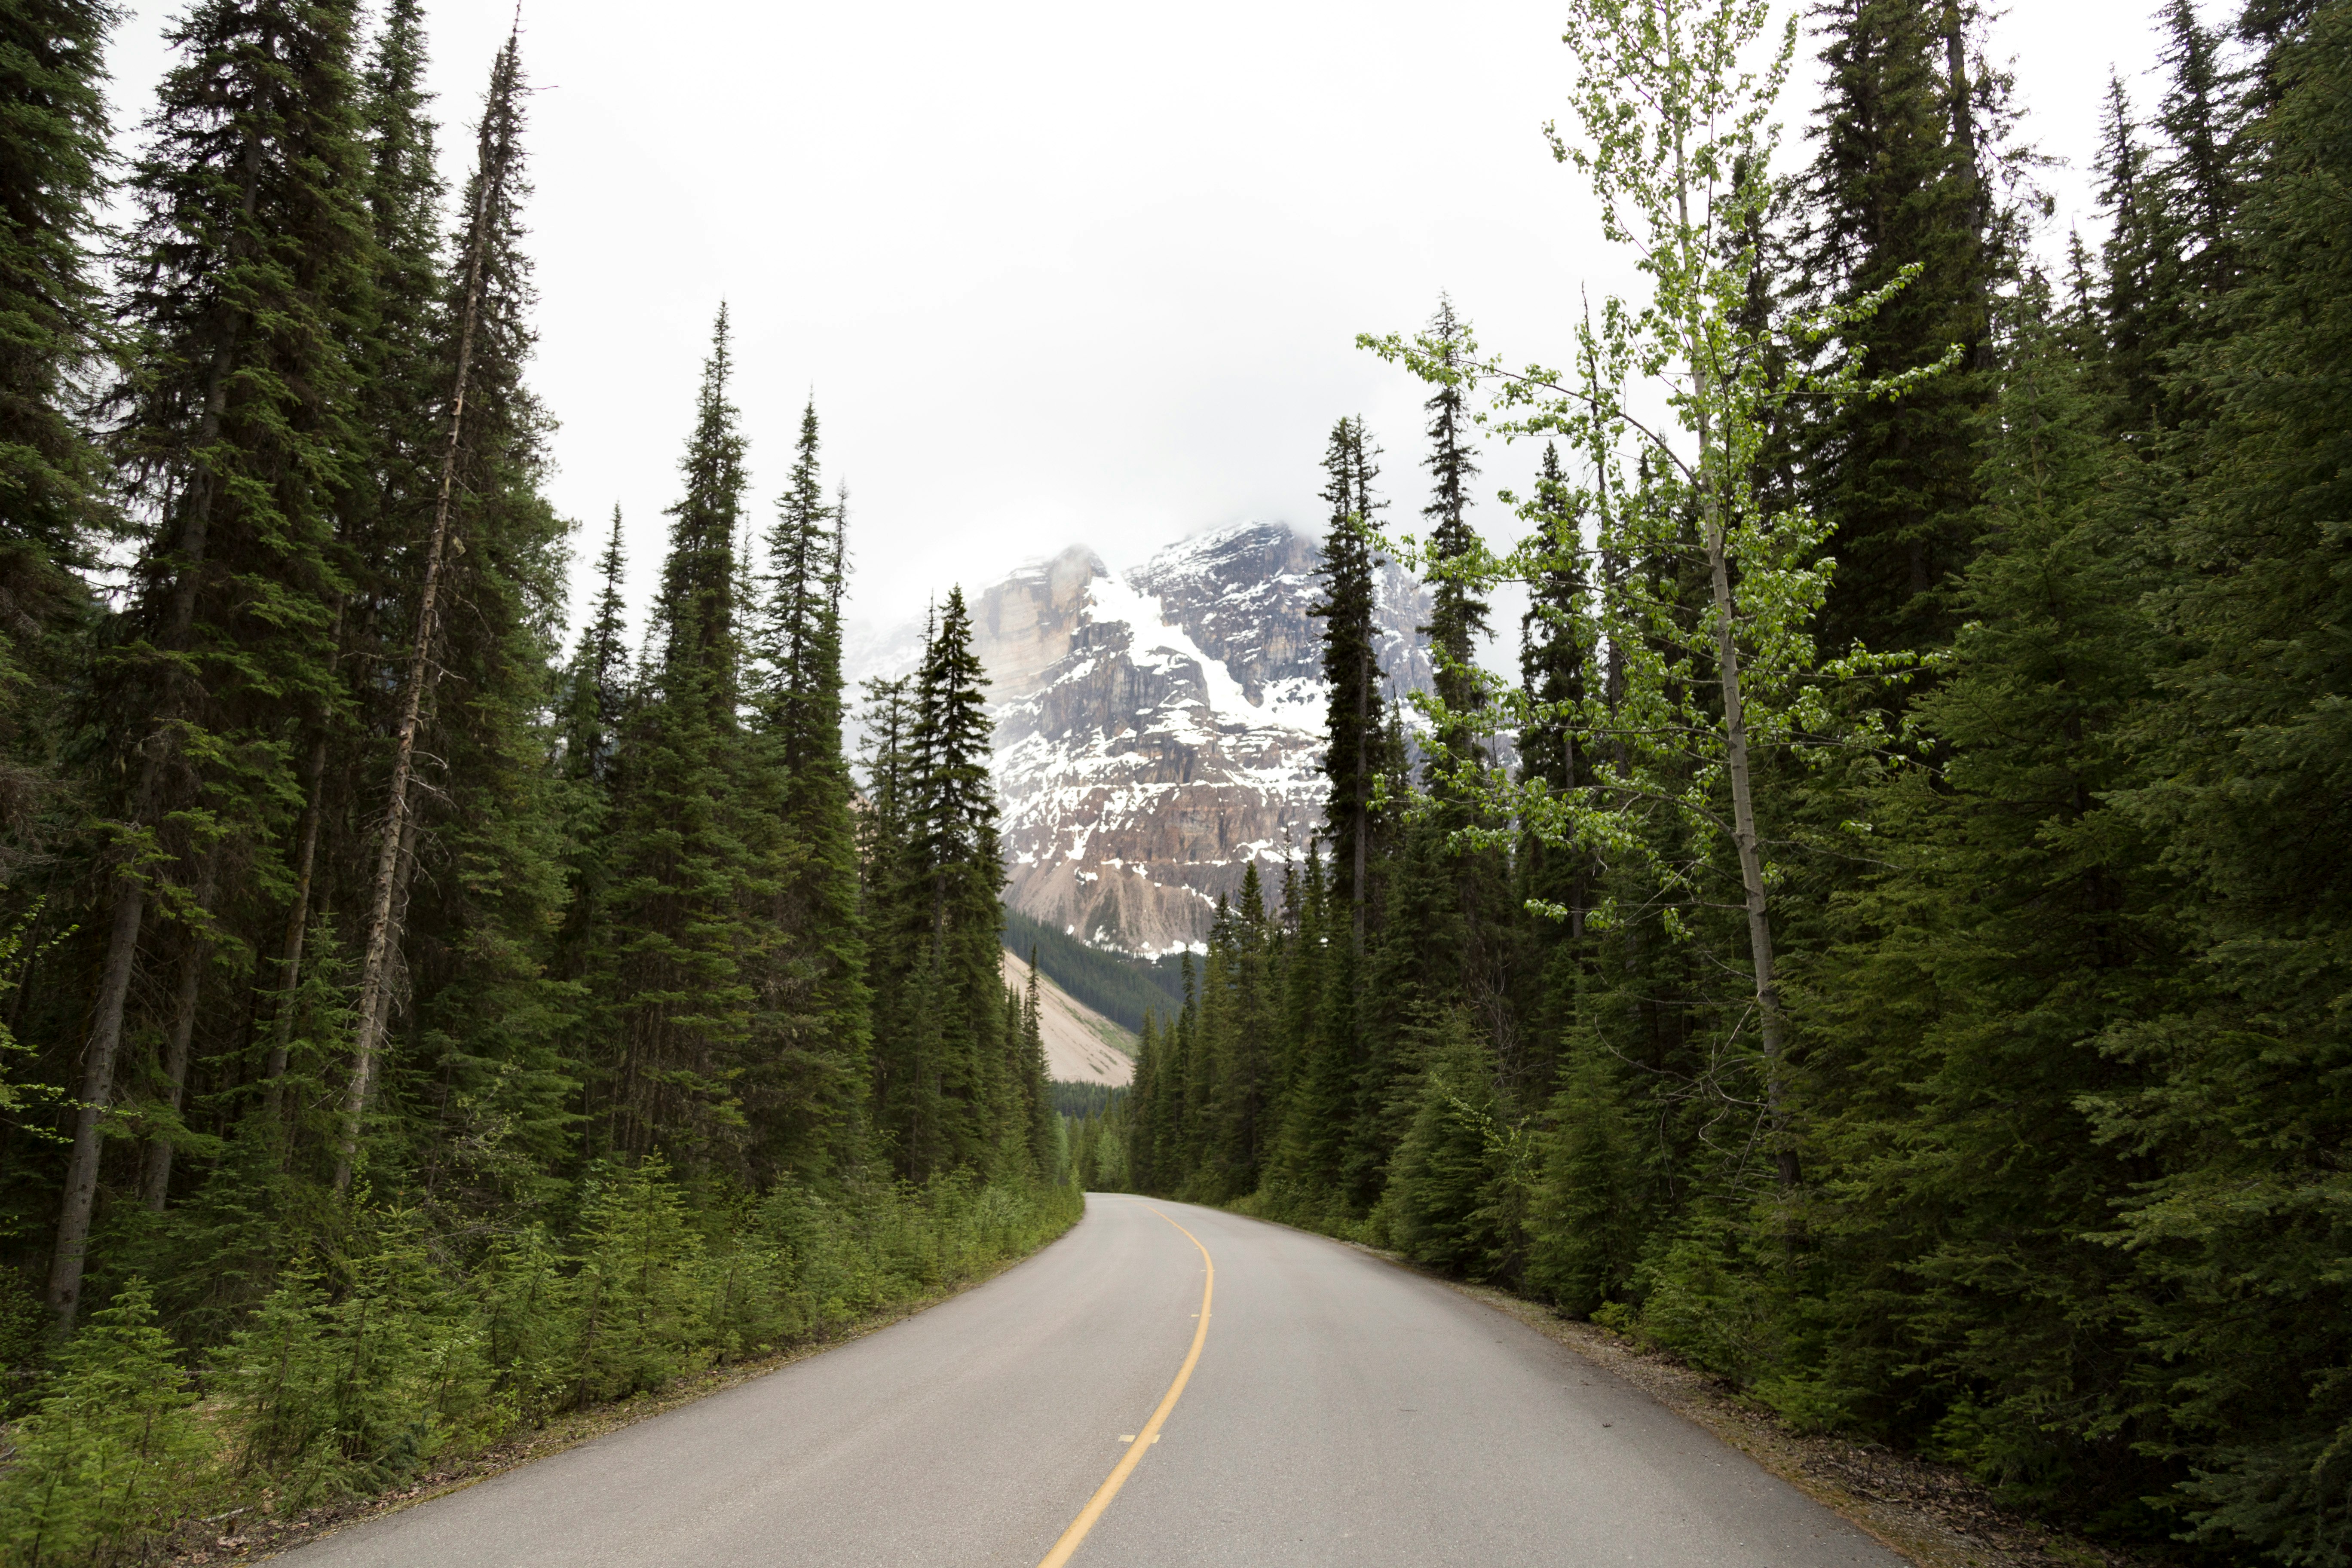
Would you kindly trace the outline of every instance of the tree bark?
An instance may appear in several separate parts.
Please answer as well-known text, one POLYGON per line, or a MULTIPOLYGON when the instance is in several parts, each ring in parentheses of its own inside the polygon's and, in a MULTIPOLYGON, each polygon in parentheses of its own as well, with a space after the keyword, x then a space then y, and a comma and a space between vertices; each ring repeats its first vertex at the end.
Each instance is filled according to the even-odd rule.
POLYGON ((143 889, 127 875, 122 879, 112 914, 108 952, 92 1032, 86 1050, 84 1077, 48 1287, 48 1304, 61 1331, 70 1328, 77 1311, 90 1221, 94 1209, 105 1115, 111 1102, 114 1063, 143 912, 143 889))
MULTIPOLYGON (((347 1192, 355 1165, 358 1132, 363 1122, 372 1086, 354 1083, 359 1091, 356 1098, 347 1089, 344 1115, 343 1141, 339 1148, 333 1189, 339 1194, 347 1192)), ((404 923, 408 892, 415 868, 420 824, 412 813, 404 825, 397 848, 392 886, 391 920, 395 929, 404 923)), ((399 952, 396 946, 390 949, 380 984, 366 1004, 371 1010, 361 1016, 359 1026, 379 1044, 388 1037, 398 974, 399 952)))
POLYGON ((1717 617, 1717 660, 1725 712, 1726 767, 1732 796, 1734 839, 1741 874, 1760 1037, 1765 1058, 1768 1112, 1774 1136, 1776 1158, 1784 1184, 1794 1180, 1793 1152, 1784 1144, 1785 1115, 1781 1101, 1781 1067, 1784 1041, 1768 897, 1754 810, 1749 752, 1739 686, 1740 669, 1733 626, 1733 608, 1723 525, 1716 508, 1709 504, 1706 534, 1710 575, 1717 617))
MULTIPOLYGON (((1706 333, 1694 324, 1689 352, 1699 450, 1696 479, 1717 627, 1717 658, 1724 715, 1725 765, 1733 807, 1733 838, 1740 869, 1765 1077, 1768 1124, 1780 1182, 1787 1186, 1795 1181, 1794 1152, 1788 1146, 1782 1093, 1783 1021, 1778 991, 1769 900, 1756 822, 1736 630, 1736 604, 1729 578, 1723 492, 1727 479, 1715 433, 1711 405, 1716 387, 1706 333)), ((1684 235, 1689 236, 1688 183, 1678 133, 1675 151, 1679 214, 1684 235)))
POLYGON ((294 869, 296 884, 281 952, 278 1008, 271 1023, 271 1043, 265 1067, 265 1109, 271 1122, 283 1124, 283 1078, 288 1068, 291 1035, 306 945, 317 846, 323 812, 323 777, 329 745, 323 731, 315 741, 308 772, 308 805, 300 827, 294 869))
MULTIPOLYGON (((164 1103, 175 1123, 183 1108, 192 1042, 204 973, 213 952, 212 943, 202 931, 191 930, 174 994, 171 1027, 163 1058, 164 1103)), ((166 1205, 174 1145, 169 1131, 150 1137, 142 1182, 142 1201, 152 1211, 162 1213, 166 1205)), ((210 904, 215 884, 215 855, 208 851, 194 901, 200 909, 210 904)))

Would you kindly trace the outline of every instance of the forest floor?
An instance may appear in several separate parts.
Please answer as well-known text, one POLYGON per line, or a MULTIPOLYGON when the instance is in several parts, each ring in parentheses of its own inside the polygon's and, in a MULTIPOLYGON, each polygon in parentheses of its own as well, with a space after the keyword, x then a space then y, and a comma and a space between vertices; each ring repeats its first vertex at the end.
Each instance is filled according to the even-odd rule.
POLYGON ((680 1378, 658 1390, 563 1415, 545 1426, 436 1466, 404 1486, 371 1496, 341 1500, 280 1516, 269 1510, 270 1494, 233 1514, 186 1521, 160 1549, 159 1555, 174 1568, 257 1561, 283 1553, 341 1529, 446 1495, 745 1383, 902 1321, 1003 1274, 1066 1233, 1058 1230, 1029 1250, 1004 1258, 921 1298, 900 1303, 814 1339, 759 1356, 680 1378))
POLYGON ((1499 1290, 1444 1278, 1387 1251, 1349 1243, 1503 1311, 1654 1398, 1854 1524, 1920 1568, 2160 1568, 2167 1559, 2074 1538, 1996 1502, 1990 1489, 1962 1471, 1869 1442, 1798 1430, 1769 1408, 1743 1396, 1724 1380, 1600 1325, 1563 1318, 1549 1307, 1499 1290))

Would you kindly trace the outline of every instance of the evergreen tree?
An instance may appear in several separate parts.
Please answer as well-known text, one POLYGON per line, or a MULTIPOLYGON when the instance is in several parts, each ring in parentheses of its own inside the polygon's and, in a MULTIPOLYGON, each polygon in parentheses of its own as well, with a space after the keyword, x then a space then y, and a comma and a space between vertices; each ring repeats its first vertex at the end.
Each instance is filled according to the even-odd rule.
POLYGON ((93 533, 104 525, 100 461, 81 419, 82 373, 101 344, 100 304, 81 265, 101 192, 108 124, 100 89, 104 38, 115 13, 94 0, 16 0, 0 8, 0 114, 5 117, 8 156, 0 168, 0 833, 9 841, 0 875, 39 847, 34 821, 56 792, 54 721, 38 693, 64 689, 76 662, 68 637, 87 613, 87 597, 73 574, 87 563, 93 533))
POLYGON ((1020 1101, 1004 1025, 1000 895, 1003 882, 995 805, 986 769, 991 730, 984 705, 985 674, 972 647, 971 617, 960 589, 954 589, 933 623, 910 692, 883 686, 873 778, 877 809, 876 847, 899 862, 894 876, 886 866, 875 928, 889 950, 881 982, 888 1019, 879 1026, 876 1115, 901 1173, 919 1180, 940 1171, 981 1163, 996 1152, 1006 1113, 1020 1101))
POLYGON ((919 898, 913 847, 917 795, 911 748, 913 718, 908 679, 868 680, 863 728, 866 739, 865 808, 858 817, 859 910, 867 942, 874 1043, 870 1095, 875 1128, 896 1166, 906 1170, 908 1148, 929 1149, 940 1121, 940 1080, 921 1047, 925 1038, 919 983, 923 971, 921 921, 910 913, 919 898))
POLYGON ((436 1131, 422 1175, 454 1206, 463 1196, 485 1209, 529 1194, 570 1155, 579 1067, 564 1048, 577 1001, 547 975, 551 939, 569 897, 561 781, 547 763, 559 738, 551 718, 561 688, 555 671, 569 531, 544 496, 551 422, 524 378, 536 342, 522 204, 530 195, 522 141, 528 89, 513 37, 494 61, 451 271, 438 314, 446 364, 462 364, 463 420, 438 481, 448 496, 448 532, 434 637, 440 685, 423 718, 432 789, 418 804, 413 892, 402 892, 410 1072, 402 1108, 436 1131), (513 1171, 526 1154, 532 1175, 518 1183, 513 1171))
POLYGON ((835 596, 831 568, 835 552, 834 517, 825 503, 819 460, 819 424, 813 398, 803 411, 786 489, 777 501, 777 520, 767 539, 769 596, 761 634, 761 653, 768 667, 770 724, 782 742, 782 762, 787 772, 796 772, 821 721, 804 710, 818 700, 819 689, 828 689, 819 665, 835 596))
POLYGON ((865 943, 858 910, 858 868, 850 806, 852 785, 843 749, 840 605, 846 574, 846 505, 826 506, 819 467, 819 426, 813 401, 803 414, 792 474, 769 539, 768 595, 757 630, 765 665, 760 741, 774 814, 792 847, 792 866, 774 890, 773 919, 791 946, 762 1000, 766 1037, 749 1091, 770 1166, 810 1177, 836 1168, 861 1146, 871 1043, 865 943))
POLYGON ((602 1147, 635 1156, 660 1151, 683 1169, 730 1168, 737 1160, 743 1121, 737 1093, 756 994, 745 967, 751 936, 743 927, 752 862, 743 795, 749 758, 738 716, 741 682, 736 544, 743 507, 745 444, 730 395, 733 353, 726 310, 720 309, 702 374, 694 426, 680 465, 686 494, 671 509, 670 543, 649 634, 655 649, 622 743, 613 785, 611 921, 605 939, 604 1005, 617 1033, 602 1063, 593 1113, 602 1147))
POLYGON ((1376 737, 1380 715, 1373 540, 1375 500, 1370 487, 1379 471, 1360 419, 1341 418, 1331 432, 1323 461, 1326 482, 1321 497, 1330 507, 1321 569, 1323 593, 1308 613, 1325 620, 1323 671, 1328 695, 1323 769, 1330 784, 1328 815, 1335 895, 1350 906, 1355 942, 1360 947, 1365 932, 1364 905, 1368 895, 1376 737))
MULTIPOLYGON (((289 729, 344 701, 334 653, 333 510, 355 440, 343 324, 367 300, 372 246, 355 195, 363 187, 347 10, 310 0, 205 0, 169 33, 176 54, 130 185, 137 215, 127 240, 120 295, 132 370, 110 398, 111 440, 131 506, 156 520, 134 574, 136 605, 107 660, 104 714, 121 746, 121 791, 110 805, 110 880, 96 995, 89 1009, 80 1101, 51 1269, 50 1305, 63 1321, 73 1319, 99 1186, 102 1131, 142 945, 157 945, 146 917, 156 905, 171 910, 181 973, 203 974, 225 865, 256 866, 287 826, 283 802, 301 797, 289 763, 289 729)), ((183 980, 169 994, 175 1013, 193 1017, 199 992, 183 980)))
POLYGON ((1349 1212, 1366 1214, 1378 1201, 1389 1162, 1412 1117, 1413 1093, 1426 1061, 1429 1035, 1460 997, 1468 938, 1463 922, 1469 911, 1456 898, 1448 827, 1433 811, 1413 812, 1416 802, 1402 708, 1392 702, 1371 752, 1377 793, 1384 805, 1372 815, 1372 837, 1381 850, 1373 892, 1370 940, 1339 973, 1352 985, 1348 1016, 1354 1037, 1349 1054, 1349 1116, 1339 1156, 1339 1194, 1349 1212), (1418 935, 1416 921, 1437 921, 1436 929, 1418 935))
POLYGON ((1157 1142, 1154 1130, 1162 1091, 1160 1083, 1163 1044, 1157 1014, 1146 1014, 1139 1034, 1133 1077, 1127 1103, 1126 1148, 1128 1177, 1135 1191, 1150 1193, 1164 1190, 1157 1160, 1157 1142))
POLYGON ((1424 1264, 1476 1279, 1509 1273, 1509 1256, 1518 1248, 1515 1225, 1499 1223, 1491 1200, 1497 1184, 1500 1133, 1494 1085, 1495 1063, 1458 1015, 1444 1031, 1419 1083, 1412 1122, 1397 1149, 1385 1198, 1391 1235, 1406 1255, 1424 1264))
POLYGON ((1436 670, 1435 693, 1444 714, 1437 738, 1439 748, 1458 767, 1482 759, 1474 735, 1486 694, 1475 668, 1476 641, 1490 631, 1488 606, 1480 594, 1475 570, 1484 550, 1467 517, 1471 484, 1479 473, 1468 432, 1468 363, 1475 353, 1467 324, 1456 316, 1451 300, 1444 297, 1423 334, 1435 387, 1428 400, 1430 454, 1423 464, 1432 476, 1432 499, 1422 510, 1430 530, 1422 554, 1432 583, 1432 621, 1419 629, 1428 638, 1436 670))
MULTIPOLYGON (((1517 737, 1521 784, 1563 798, 1591 785, 1599 774, 1578 720, 1599 684, 1591 678, 1602 651, 1591 612, 1589 563, 1570 487, 1553 443, 1546 443, 1535 489, 1524 509, 1544 564, 1534 578, 1521 627, 1521 687, 1528 708, 1517 737)), ((1570 1031, 1583 963, 1588 914, 1595 895, 1595 858, 1579 848, 1556 849, 1537 835, 1525 835, 1516 847, 1522 928, 1513 963, 1527 1048, 1522 1061, 1498 1063, 1504 1074, 1539 1096, 1550 1081, 1558 1044, 1570 1031)))
POLYGON ((2169 336, 2160 321, 2158 268, 2166 225, 2159 188, 2150 175, 2150 158, 2120 79, 2110 78, 2102 128, 2098 197, 2110 228, 2102 248, 2097 309, 2104 351, 2100 358, 2101 388, 2108 396, 2116 431, 2146 432, 2158 423, 2159 359, 2169 336))
POLYGON ((1318 846, 1310 844, 1302 885, 1298 929, 1285 975, 1286 1019, 1293 1063, 1283 1109, 1276 1178, 1305 1215, 1324 1210, 1339 1194, 1347 1134, 1351 1121, 1357 1068, 1354 995, 1359 967, 1346 917, 1334 908, 1318 846))
POLYGON ((1819 1399, 1874 1427, 1919 1440, 1935 1423, 1984 1472, 2124 1509, 2164 1480, 2130 1450, 2124 1426, 2131 1351, 2116 1314, 2133 1264, 2094 1238, 2134 1186, 2134 1162, 2095 1136, 2085 1101, 2131 1086, 2140 1075, 2102 1048, 2104 1030, 2158 1007, 2179 957, 2163 912, 2176 896, 2155 842, 2112 803, 2134 774, 2118 731, 2149 695, 2166 647, 2139 607, 2152 585, 2114 501, 2101 405, 2046 318, 2039 288, 2021 301, 1985 474, 1987 547, 1959 589, 1969 626, 1920 716, 1951 753, 1939 776, 1906 769, 1884 784, 1873 809, 1884 870, 1843 901, 1841 946, 1807 985, 1811 1046, 1805 1075, 1813 1163, 1828 1200, 1820 1212, 1819 1399), (1927 1396, 1918 1385, 1925 1367, 1946 1392, 1927 1396))
POLYGON ((940 1029, 939 1062, 949 1150, 961 1163, 982 1154, 990 1125, 979 1119, 998 1092, 995 1078, 1001 1053, 1001 921, 997 903, 1003 882, 995 804, 986 768, 992 728, 984 705, 985 673, 972 647, 971 618, 960 588, 951 589, 918 678, 912 735, 917 797, 913 848, 928 941, 924 952, 925 994, 940 1029))
POLYGON ((1016 1058, 1027 1124, 1028 1154, 1037 1173, 1052 1179, 1060 1179, 1056 1156, 1055 1115, 1051 1098, 1046 1055, 1043 1038, 1042 1008, 1037 955, 1034 947, 1029 956, 1027 980, 1020 999, 1017 1028, 1008 1034, 1017 1044, 1016 1058))
POLYGON ((607 543, 597 563, 599 587, 574 653, 562 677, 559 747, 566 841, 566 897, 562 921, 551 946, 550 977, 573 990, 571 1058, 583 1068, 597 1054, 596 1044, 609 1025, 601 1005, 613 994, 610 974, 598 972, 613 957, 604 942, 614 869, 610 840, 614 787, 621 766, 619 746, 628 726, 633 687, 622 587, 625 565, 621 509, 614 507, 607 543))
POLYGON ((156 1326, 152 1297, 144 1282, 135 1279, 63 1350, 56 1376, 37 1410, 13 1432, 13 1464, 0 1479, 0 1536, 20 1562, 118 1561, 169 1531, 194 1496, 208 1458, 205 1438, 194 1415, 189 1379, 168 1336, 156 1326))
POLYGON ((614 505, 606 545, 597 563, 599 589, 565 681, 563 752, 565 774, 572 780, 602 785, 609 780, 631 683, 622 583, 625 569, 621 508, 614 505))
POLYGON ((2191 476, 2163 533, 2169 578, 2153 601, 2184 658, 2161 672, 2166 698, 2136 730, 2151 777, 2125 798, 2131 816, 2164 836, 2168 860, 2190 880, 2177 913, 2200 979, 2157 1020, 2117 1020, 2109 1042, 2158 1080, 2098 1108, 2106 1137, 2161 1170, 2137 1188, 2119 1225, 2147 1268, 2138 1331, 2156 1360, 2146 1380, 2194 1457, 2189 1492, 2204 1532, 2294 1562, 2340 1561, 2352 1548, 2344 1509, 2352 1419, 2352 1302, 2346 1298, 2340 1150, 2352 1141, 2352 1046, 2342 999, 2352 991, 2352 904, 2335 867, 2352 846, 2347 792, 2347 591, 2342 520, 2352 506, 2352 385, 2346 379, 2352 274, 2343 244, 2352 141, 2352 12, 2323 6, 2266 61, 2276 99, 2256 132, 2263 152, 2236 226, 2246 281, 2225 306, 2224 334, 2175 361, 2213 416, 2189 436, 2191 476))
MULTIPOLYGON (((503 492, 519 482, 530 510, 540 421, 519 380, 530 343, 528 267, 520 256, 519 218, 522 86, 517 41, 510 37, 493 68, 448 308, 436 481, 427 515, 419 486, 414 507, 423 521, 419 567, 392 721, 394 742, 363 927, 356 1037, 334 1178, 338 1192, 349 1184, 392 1015, 394 984, 423 825, 414 806, 419 736, 435 717, 435 688, 453 661, 447 650, 449 609, 465 587, 464 550, 463 528, 484 531, 481 516, 461 515, 460 499, 513 500, 503 492)), ((506 563, 481 556, 491 572, 507 563, 545 577, 545 565, 527 559, 544 552, 550 540, 524 545, 506 563)), ((528 605, 510 603, 499 619, 529 620, 528 605)), ((535 709, 531 691, 498 693, 535 709)), ((415 18, 394 13, 393 39, 415 18)), ((403 497, 397 482, 389 489, 396 519, 403 497)), ((483 671, 492 689, 501 671, 483 671)), ((414 63, 392 68, 414 74, 414 63)))
POLYGON ((1523 773, 1564 791, 1585 784, 1590 769, 1573 721, 1577 707, 1588 691, 1588 673, 1598 651, 1589 616, 1586 552, 1569 481, 1560 466, 1556 443, 1546 443, 1528 512, 1545 556, 1545 566, 1533 584, 1521 626, 1521 679, 1531 703, 1530 722, 1517 742, 1523 773))
MULTIPOLYGON (((453 345, 449 341, 442 207, 446 192, 438 172, 431 97, 423 85, 428 65, 420 0, 393 0, 360 75, 360 111, 367 166, 364 203, 375 249, 366 312, 350 325, 358 398, 355 421, 369 443, 366 461, 341 500, 341 553, 354 584, 343 629, 346 643, 372 664, 396 665, 411 632, 434 507, 435 483, 448 433, 453 345)), ((368 723, 391 728, 397 721, 389 710, 367 714, 368 723)))
POLYGON ((1272 935, 1256 861, 1247 863, 1238 898, 1213 930, 1203 989, 1202 1030, 1216 1081, 1213 1098, 1213 1181, 1227 1194, 1237 1195, 1255 1190, 1272 1149, 1268 1135, 1273 1122, 1277 1019, 1272 935))
POLYGON ((1654 1172, 1635 1094, 1629 1090, 1621 1059, 1589 1027, 1575 1031, 1568 1042, 1536 1150, 1528 1196, 1526 1286, 1571 1313, 1586 1315, 1632 1295, 1651 1204, 1645 1188, 1654 1172))
POLYGON ((2168 41, 2164 59, 2171 77, 2157 119, 2172 150, 2161 176, 2170 190, 2169 205, 2183 242, 2173 252, 2173 260, 2186 270, 2190 289, 2206 300, 2216 300, 2236 281, 2237 268, 2233 229, 2241 192, 2238 115, 2220 58, 2221 38, 2200 22, 2189 0, 2169 0, 2161 13, 2168 41))
POLYGON ((1966 38, 1976 7, 1942 0, 1829 0, 1815 9, 1824 33, 1825 98, 1811 132, 1818 150, 1805 180, 1801 279, 1821 303, 1846 309, 1898 283, 1891 299, 1839 330, 1835 351, 1862 374, 1883 378, 1940 363, 1957 346, 1961 364, 1886 398, 1843 400, 1803 437, 1811 506, 1835 526, 1827 548, 1839 563, 1821 620, 1823 642, 1839 651, 1856 641, 1876 651, 1921 650, 1943 644, 1956 626, 1945 585, 1973 554, 1977 423, 1987 398, 1988 309, 2004 241, 1994 228, 1979 100, 2000 83, 1969 73, 1966 38))

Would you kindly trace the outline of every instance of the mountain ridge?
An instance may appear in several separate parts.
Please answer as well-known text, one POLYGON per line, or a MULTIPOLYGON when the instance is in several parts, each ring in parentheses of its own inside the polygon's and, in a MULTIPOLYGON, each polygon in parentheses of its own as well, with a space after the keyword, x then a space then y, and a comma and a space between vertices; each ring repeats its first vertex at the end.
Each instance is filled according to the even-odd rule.
MULTIPOLYGON (((1210 531, 1169 546, 1121 575, 1083 543, 1019 567, 971 596, 976 650, 989 672, 1009 906, 1090 944, 1148 958, 1202 944, 1219 897, 1234 894, 1254 860, 1272 889, 1321 827, 1325 788, 1320 773, 1327 689, 1320 675, 1321 620, 1309 613, 1318 593, 1319 543, 1282 522, 1254 521, 1210 531)), ((1380 572, 1378 604, 1383 680, 1392 700, 1429 686, 1426 588, 1391 563, 1380 572)))

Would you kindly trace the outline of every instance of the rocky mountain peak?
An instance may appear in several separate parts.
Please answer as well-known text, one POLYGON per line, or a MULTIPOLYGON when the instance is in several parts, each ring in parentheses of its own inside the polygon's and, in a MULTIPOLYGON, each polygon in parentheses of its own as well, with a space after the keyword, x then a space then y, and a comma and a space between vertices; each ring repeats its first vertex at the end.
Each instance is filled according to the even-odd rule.
POLYGON ((1045 670, 1067 656, 1088 604, 1088 593, 1095 579, 1109 575, 1100 558, 1086 546, 1073 544, 1051 559, 1024 567, 982 593, 972 607, 976 649, 991 674, 992 700, 1001 701, 1034 691, 1045 670))
MULTIPOLYGON (((1273 888, 1321 826, 1325 788, 1320 771, 1327 691, 1321 676, 1318 542, 1281 522, 1250 521, 1192 536, 1122 575, 1083 543, 1015 570, 972 598, 976 651, 989 670, 1010 904, 1099 946, 1150 956, 1203 940, 1218 897, 1236 893, 1251 860, 1273 888)), ((1429 598, 1419 582, 1391 564, 1380 584, 1382 664, 1391 697, 1428 687, 1432 667, 1419 628, 1428 618, 1429 598)), ((859 668, 855 674, 898 673, 909 637, 886 634, 861 646, 902 651, 892 668, 859 668)))
MULTIPOLYGON (((1321 678, 1317 542, 1278 522, 1251 521, 1190 538, 1121 576, 1082 544, 1016 572, 980 595, 974 616, 979 653, 990 670, 998 735, 994 767, 1003 807, 1008 902, 1097 945, 1150 955, 1202 940, 1218 896, 1235 893, 1252 859, 1273 882, 1320 827, 1324 786, 1319 772, 1326 696, 1321 678)), ((1430 667, 1417 630, 1426 616, 1427 597, 1416 582, 1391 567, 1381 589, 1387 668, 1395 692, 1426 685, 1430 667)))
POLYGON ((1320 656, 1320 622, 1307 613, 1318 592, 1315 577, 1320 554, 1314 543, 1279 523, 1250 521, 1174 545, 1129 575, 1135 591, 1157 603, 1166 622, 1181 627, 1202 651, 1223 664, 1252 705, 1263 706, 1270 682, 1318 678, 1320 656))

